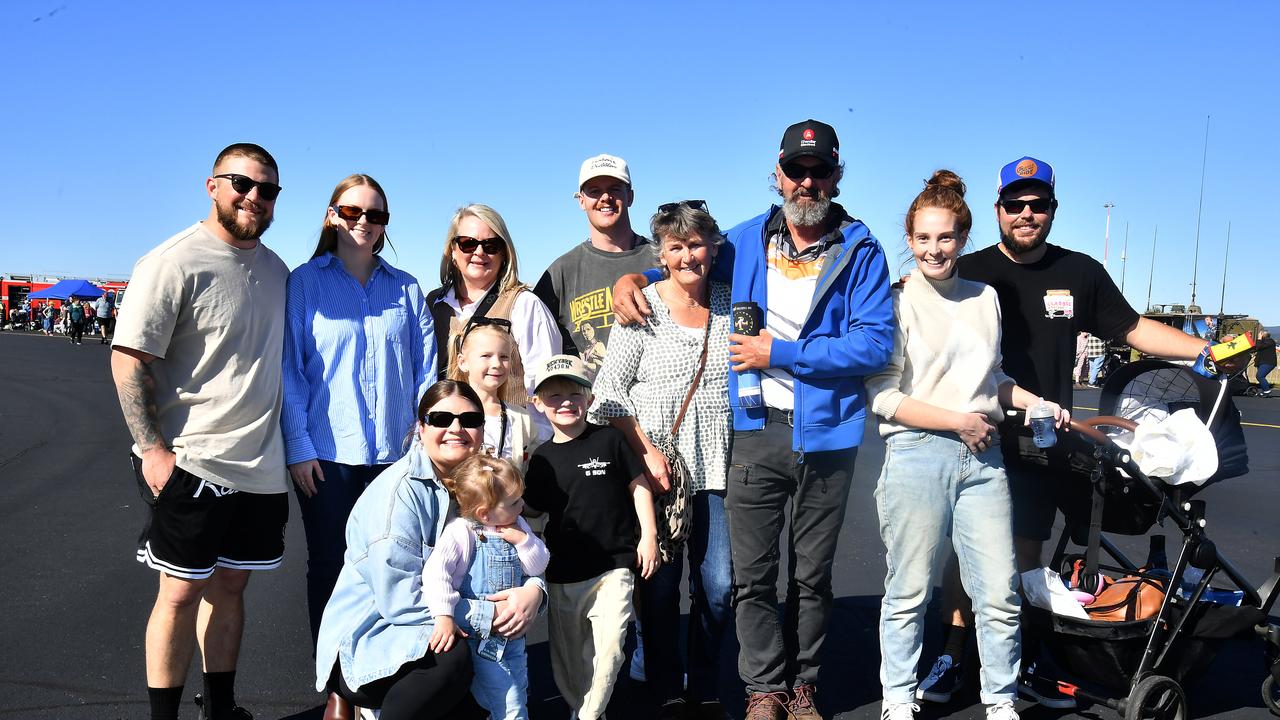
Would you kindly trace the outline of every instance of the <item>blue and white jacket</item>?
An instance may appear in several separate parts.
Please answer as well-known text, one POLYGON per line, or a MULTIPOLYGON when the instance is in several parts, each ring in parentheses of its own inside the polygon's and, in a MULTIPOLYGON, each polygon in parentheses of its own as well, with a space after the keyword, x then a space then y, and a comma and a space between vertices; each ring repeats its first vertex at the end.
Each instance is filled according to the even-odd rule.
MULTIPOLYGON (((867 227, 833 203, 832 210, 845 215, 839 231, 842 239, 830 246, 798 341, 772 340, 769 365, 786 370, 795 377, 793 450, 800 453, 851 448, 861 444, 866 413, 863 376, 880 371, 892 356, 895 328, 888 269, 882 249, 867 227)), ((766 228, 781 207, 774 205, 766 213, 738 225, 726 232, 727 241, 717 256, 714 274, 731 273, 732 302, 757 302, 764 318, 767 308, 766 228)), ((738 402, 737 373, 730 372, 729 393, 735 432, 763 429, 766 408, 743 408, 738 402)))

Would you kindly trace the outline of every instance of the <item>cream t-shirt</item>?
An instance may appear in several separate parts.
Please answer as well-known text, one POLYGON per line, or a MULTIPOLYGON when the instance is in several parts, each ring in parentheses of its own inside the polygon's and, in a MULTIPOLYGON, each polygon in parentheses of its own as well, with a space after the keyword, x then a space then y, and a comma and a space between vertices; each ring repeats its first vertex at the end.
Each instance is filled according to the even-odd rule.
POLYGON ((283 493, 288 489, 280 422, 287 265, 263 244, 247 251, 224 243, 197 222, 147 253, 136 263, 118 318, 112 347, 129 347, 158 357, 151 365, 157 384, 155 392, 161 431, 176 453, 178 467, 214 484, 251 493, 283 493))

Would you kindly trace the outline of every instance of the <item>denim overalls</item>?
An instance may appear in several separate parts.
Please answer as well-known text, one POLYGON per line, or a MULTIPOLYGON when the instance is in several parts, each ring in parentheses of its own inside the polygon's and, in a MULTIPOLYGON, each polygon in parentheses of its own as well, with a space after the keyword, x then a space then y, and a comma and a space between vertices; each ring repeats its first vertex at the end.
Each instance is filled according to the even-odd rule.
MULTIPOLYGON (((495 635, 486 636, 488 628, 471 633, 467 640, 473 656, 474 674, 472 692, 477 702, 489 712, 494 720, 527 720, 526 696, 527 692, 527 658, 524 638, 508 639, 495 635)), ((473 522, 471 528, 473 543, 472 561, 458 588, 460 598, 481 599, 500 591, 520 587, 526 579, 515 546, 496 536, 487 535, 485 527, 473 522)))

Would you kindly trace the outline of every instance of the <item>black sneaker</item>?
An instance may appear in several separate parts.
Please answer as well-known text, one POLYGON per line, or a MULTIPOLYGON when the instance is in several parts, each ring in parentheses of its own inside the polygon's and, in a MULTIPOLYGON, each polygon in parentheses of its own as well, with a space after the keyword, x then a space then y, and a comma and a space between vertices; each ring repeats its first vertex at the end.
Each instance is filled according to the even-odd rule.
MULTIPOLYGON (((254 720, 254 716, 244 708, 240 706, 235 706, 230 712, 227 720, 254 720)), ((203 702, 203 694, 197 693, 194 698, 194 702, 200 709, 200 720, 210 720, 205 713, 203 702)))
POLYGON ((920 684, 916 692, 916 699, 939 703, 946 703, 950 701, 956 691, 963 686, 963 673, 960 665, 956 664, 950 654, 943 654, 938 657, 929 674, 920 684))

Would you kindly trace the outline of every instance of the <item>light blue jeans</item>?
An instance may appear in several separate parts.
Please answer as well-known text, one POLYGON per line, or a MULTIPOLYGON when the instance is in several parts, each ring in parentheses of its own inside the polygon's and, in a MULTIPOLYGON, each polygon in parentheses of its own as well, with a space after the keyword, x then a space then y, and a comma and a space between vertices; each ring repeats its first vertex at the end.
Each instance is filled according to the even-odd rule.
MULTIPOLYGON (((496 720, 528 720, 526 704, 528 682, 525 638, 509 639, 490 634, 490 630, 473 630, 467 640, 472 654, 474 674, 471 689, 475 700, 496 720)), ((522 585, 525 578, 518 554, 514 546, 496 537, 482 538, 473 531, 473 553, 471 565, 466 571, 458 589, 461 597, 475 599, 522 585)))
POLYGON ((986 704, 1015 699, 1020 652, 1018 577, 1014 559, 1009 488, 998 443, 976 457, 955 434, 915 431, 897 432, 887 438, 885 460, 875 494, 882 538, 887 549, 887 570, 879 631, 882 657, 880 676, 885 703, 912 703, 917 683, 917 667, 922 649, 924 616, 946 546, 945 539, 950 532, 966 593, 972 599, 981 664, 981 701, 986 704))

